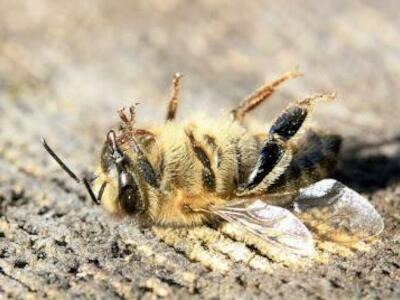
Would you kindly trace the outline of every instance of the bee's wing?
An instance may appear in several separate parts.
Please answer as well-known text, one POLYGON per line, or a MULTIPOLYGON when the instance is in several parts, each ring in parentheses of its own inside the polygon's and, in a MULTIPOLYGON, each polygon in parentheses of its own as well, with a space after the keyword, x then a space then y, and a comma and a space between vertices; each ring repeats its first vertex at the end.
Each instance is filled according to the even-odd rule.
POLYGON ((310 186, 300 190, 299 194, 294 203, 294 211, 297 216, 304 221, 307 226, 324 238, 339 242, 350 242, 367 239, 378 235, 383 231, 384 225, 382 218, 371 204, 363 196, 341 183, 333 179, 324 179, 310 186))
POLYGON ((288 252, 303 256, 311 256, 314 252, 314 242, 311 234, 304 224, 292 213, 288 210, 281 207, 269 205, 260 200, 246 199, 246 200, 235 202, 222 207, 214 207, 210 211, 228 222, 238 225, 271 245, 288 252))

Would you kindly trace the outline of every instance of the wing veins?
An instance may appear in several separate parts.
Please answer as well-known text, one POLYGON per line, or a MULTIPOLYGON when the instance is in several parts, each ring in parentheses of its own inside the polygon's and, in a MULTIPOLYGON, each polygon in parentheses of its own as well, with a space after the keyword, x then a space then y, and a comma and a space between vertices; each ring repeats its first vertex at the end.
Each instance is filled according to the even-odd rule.
MULTIPOLYGON (((249 208, 236 208, 232 211, 229 210, 233 207, 227 206, 229 207, 217 208, 212 208, 210 212, 211 212, 225 220, 236 225, 237 225, 251 233, 265 242, 270 243, 274 246, 279 247, 280 249, 284 248, 292 250, 296 252, 303 250, 301 247, 297 247, 290 245, 279 240, 282 237, 298 239, 302 239, 303 237, 299 235, 293 234, 289 232, 285 232, 283 233, 276 229, 268 228, 268 226, 272 226, 274 223, 278 223, 286 218, 285 216, 282 216, 269 221, 267 224, 266 220, 264 221, 260 221, 261 218, 257 218, 249 212, 249 208), (255 228, 250 226, 246 226, 246 222, 263 228, 264 232, 261 232, 255 228), (242 223, 240 219, 244 221, 242 223)), ((269 206, 266 203, 265 206, 256 208, 257 212, 265 209, 269 206)))

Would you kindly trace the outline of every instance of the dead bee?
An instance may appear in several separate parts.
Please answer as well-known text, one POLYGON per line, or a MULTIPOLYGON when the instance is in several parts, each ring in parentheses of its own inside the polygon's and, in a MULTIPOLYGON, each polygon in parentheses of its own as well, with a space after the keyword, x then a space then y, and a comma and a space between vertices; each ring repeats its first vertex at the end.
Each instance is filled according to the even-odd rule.
POLYGON ((136 128, 136 106, 130 107, 128 115, 124 109, 118 111, 121 121, 120 128, 108 132, 100 154, 99 164, 92 183, 85 177, 80 179, 71 171, 43 140, 44 147, 67 173, 78 182, 83 182, 94 202, 103 205, 105 209, 113 214, 135 216, 151 224, 166 227, 191 227, 223 220, 238 225, 267 242, 278 246, 287 251, 304 255, 312 255, 314 249, 312 236, 305 224, 315 233, 336 241, 356 241, 378 235, 383 229, 383 220, 366 199, 333 179, 323 180, 335 165, 340 146, 340 138, 303 125, 308 118, 313 105, 322 99, 333 99, 334 95, 318 94, 291 104, 273 123, 268 132, 253 132, 244 125, 245 115, 270 97, 281 83, 300 74, 294 71, 285 74, 273 82, 263 86, 240 103, 229 115, 216 120, 195 119, 186 123, 175 121, 178 102, 180 75, 174 75, 172 93, 165 122, 148 128, 136 128))

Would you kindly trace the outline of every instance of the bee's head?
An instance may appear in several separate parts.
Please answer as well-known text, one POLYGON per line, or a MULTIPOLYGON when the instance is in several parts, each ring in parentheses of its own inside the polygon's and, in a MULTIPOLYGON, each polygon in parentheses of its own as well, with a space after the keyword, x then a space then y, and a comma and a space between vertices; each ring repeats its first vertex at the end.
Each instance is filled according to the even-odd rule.
POLYGON ((109 131, 100 156, 100 164, 99 177, 95 180, 94 188, 97 192, 97 198, 103 205, 105 209, 115 214, 122 214, 120 213, 133 214, 143 212, 145 207, 143 198, 138 181, 137 173, 131 159, 125 154, 121 150, 117 143, 115 132, 113 130, 109 131))
POLYGON ((142 188, 137 164, 134 164, 139 157, 142 167, 146 169, 147 180, 149 184, 158 186, 154 172, 149 171, 150 165, 148 161, 143 158, 143 153, 137 142, 133 139, 133 154, 129 157, 129 151, 123 152, 118 145, 116 135, 114 131, 110 130, 107 135, 106 140, 102 149, 100 160, 100 165, 94 176, 86 176, 78 177, 49 146, 43 137, 41 142, 48 153, 70 177, 80 184, 84 185, 93 201, 97 204, 102 204, 107 211, 117 215, 126 214, 139 214, 144 218, 146 209, 146 198, 147 192, 142 188))

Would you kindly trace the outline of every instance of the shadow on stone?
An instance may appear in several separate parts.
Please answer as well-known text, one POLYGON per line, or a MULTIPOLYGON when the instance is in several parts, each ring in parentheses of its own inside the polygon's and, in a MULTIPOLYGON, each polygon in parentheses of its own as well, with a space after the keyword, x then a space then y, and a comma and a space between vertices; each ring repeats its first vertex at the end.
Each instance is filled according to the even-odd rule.
POLYGON ((360 192, 373 192, 379 189, 382 189, 393 183, 400 181, 400 134, 392 138, 373 143, 367 143, 357 140, 345 141, 341 154, 337 169, 333 175, 333 177, 341 181, 350 187, 360 192))

